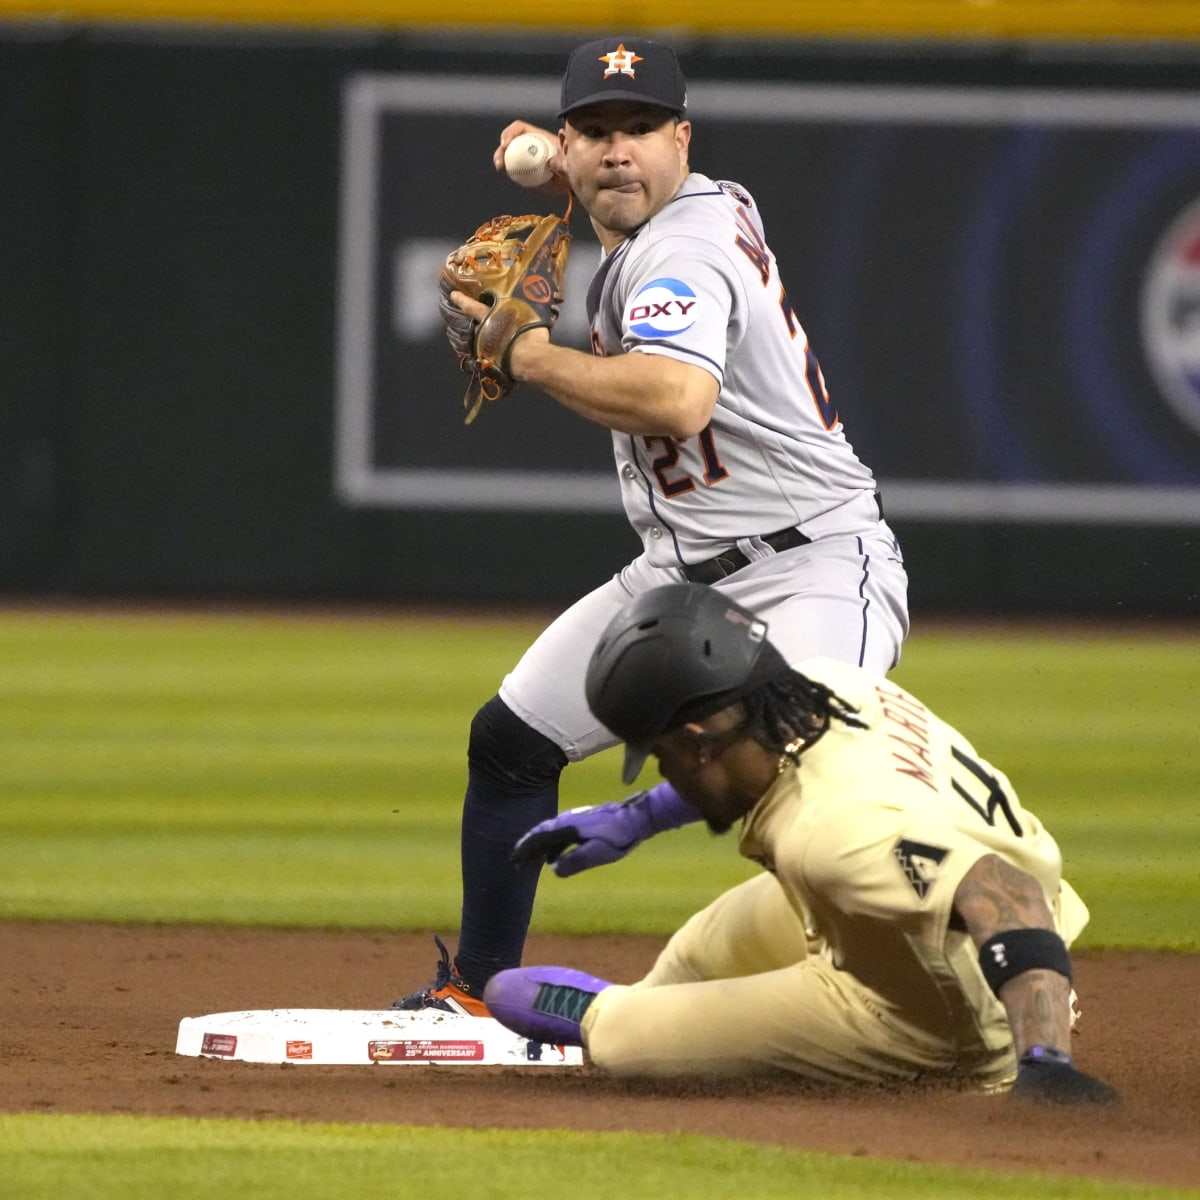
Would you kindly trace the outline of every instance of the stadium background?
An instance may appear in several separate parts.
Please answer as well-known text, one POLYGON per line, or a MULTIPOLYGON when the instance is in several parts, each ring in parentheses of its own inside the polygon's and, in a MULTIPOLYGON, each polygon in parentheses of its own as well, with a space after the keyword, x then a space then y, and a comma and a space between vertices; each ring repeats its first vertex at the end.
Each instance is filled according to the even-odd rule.
MULTIPOLYGON (((0 590, 26 596, 516 604, 565 602, 625 561, 636 548, 606 484, 607 437, 527 395, 464 431, 457 416, 461 381, 419 303, 420 264, 492 213, 528 202, 486 165, 498 126, 521 111, 507 87, 551 88, 569 44, 595 29, 648 29, 632 4, 590 5, 567 24, 557 6, 533 0, 521 26, 479 26, 466 4, 191 0, 26 4, 0 2, 0 279, 0 590), (356 114, 373 119, 368 175, 350 144, 356 114), (470 94, 438 112, 446 87, 470 94)), ((743 182, 758 195, 789 286, 856 445, 876 470, 911 567, 913 612, 1195 615, 1200 594, 1200 416, 1196 322, 1200 221, 1200 11, 1193 2, 1080 0, 720 5, 702 0, 660 31, 679 45, 693 85, 698 167, 743 182), (769 112, 776 96, 800 108, 813 86, 837 102, 821 121, 769 112), (1152 284, 1164 295, 1157 334, 1147 311, 1152 284), (908 97, 919 114, 905 121, 883 111, 908 97)))
MULTIPOLYGON (((250 1005, 376 1006, 430 963, 428 928, 452 928, 463 734, 476 703, 532 633, 531 615, 471 621, 397 615, 390 603, 566 600, 633 548, 620 515, 597 508, 605 435, 553 423, 551 406, 531 398, 464 432, 457 422, 460 382, 399 269, 522 195, 478 165, 507 112, 478 113, 494 77, 553 77, 566 45, 593 26, 633 28, 633 5, 586 6, 576 27, 555 6, 531 0, 529 28, 478 29, 461 3, 0 4, 0 1015, 8 1035, 0 1101, 6 1196, 342 1196, 486 1191, 490 1196, 561 1190, 563 1178, 581 1195, 1194 1196, 1200 1041, 1178 998, 1196 994, 1195 625, 1081 629, 1073 615, 1195 614, 1197 446, 1184 391, 1171 404, 1148 363, 1138 313, 1146 278, 1158 279, 1181 320, 1178 341, 1163 344, 1186 376, 1190 278, 1187 254, 1156 252, 1200 192, 1195 150, 1200 8, 1192 0, 962 0, 737 5, 698 0, 673 30, 697 83, 697 115, 721 173, 740 174, 760 193, 793 288, 856 438, 883 480, 912 565, 916 614, 1069 613, 1069 620, 926 622, 907 649, 901 679, 980 738, 1067 847, 1095 927, 1077 960, 1087 996, 1086 1065, 1125 1090, 1129 1111, 1104 1124, 1088 1113, 1051 1122, 972 1106, 969 1096, 833 1103, 825 1095, 636 1093, 604 1086, 549 1087, 519 1071, 486 1089, 450 1071, 403 1080, 357 1069, 245 1070, 169 1054, 180 1015, 250 1005), (361 204, 418 236, 412 247, 381 239, 362 277, 382 320, 371 456, 339 459, 346 212, 361 204), (440 124, 391 115, 376 188, 345 195, 347 115, 447 77, 475 106, 440 124), (836 87, 844 119, 865 81, 921 119, 799 122, 797 86, 836 87), (384 613, 222 609, 210 599, 384 601, 384 613), (512 464, 544 466, 548 447, 568 478, 540 479, 524 494, 512 464), (74 599, 199 599, 186 606, 76 606, 74 599), (974 122, 936 120, 932 88, 976 114, 974 122), (700 116, 701 91, 756 120, 700 116), (461 497, 446 491, 458 468, 481 470, 461 497)), ((666 932, 739 864, 703 831, 654 841, 620 869, 542 889, 540 927, 666 932)), ((633 979, 658 939, 539 939, 537 953, 633 979)), ((572 769, 570 804, 611 798, 614 767, 604 755, 572 769)))

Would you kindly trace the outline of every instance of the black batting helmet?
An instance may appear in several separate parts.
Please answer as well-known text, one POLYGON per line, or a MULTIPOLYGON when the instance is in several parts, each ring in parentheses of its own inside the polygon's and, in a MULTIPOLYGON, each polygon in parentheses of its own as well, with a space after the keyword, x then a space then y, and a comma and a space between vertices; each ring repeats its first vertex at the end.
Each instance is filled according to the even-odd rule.
POLYGON ((786 661, 766 639, 767 623, 716 590, 701 584, 681 583, 656 588, 637 596, 616 613, 591 655, 585 682, 586 697, 593 714, 627 746, 622 780, 628 785, 636 778, 658 735, 691 721, 702 720, 744 696, 766 680, 788 669, 786 661))

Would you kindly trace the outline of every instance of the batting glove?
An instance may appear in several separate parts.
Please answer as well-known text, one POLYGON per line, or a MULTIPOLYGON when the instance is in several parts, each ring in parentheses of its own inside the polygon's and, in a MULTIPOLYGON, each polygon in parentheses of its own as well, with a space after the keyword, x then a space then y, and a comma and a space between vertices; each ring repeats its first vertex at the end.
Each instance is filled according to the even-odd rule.
POLYGON ((588 869, 618 861, 646 839, 660 832, 698 820, 701 815, 666 784, 661 784, 650 790, 636 793, 622 801, 568 810, 534 826, 516 843, 511 858, 518 867, 526 867, 535 863, 548 862, 557 876, 565 878, 588 869))

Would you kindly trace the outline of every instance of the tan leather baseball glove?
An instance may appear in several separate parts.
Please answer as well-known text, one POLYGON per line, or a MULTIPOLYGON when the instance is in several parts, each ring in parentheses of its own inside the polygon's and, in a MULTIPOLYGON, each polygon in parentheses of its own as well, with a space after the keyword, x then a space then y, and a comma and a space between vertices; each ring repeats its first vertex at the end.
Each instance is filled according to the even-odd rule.
POLYGON ((513 342, 523 333, 536 327, 554 328, 563 298, 563 279, 570 248, 570 234, 565 219, 556 215, 497 216, 479 228, 471 238, 447 257, 439 276, 439 307, 451 346, 458 357, 461 369, 471 377, 464 399, 466 425, 474 421, 485 401, 496 401, 512 390, 516 382, 508 371, 513 342), (483 321, 476 321, 452 304, 449 293, 456 290, 491 307, 483 321))

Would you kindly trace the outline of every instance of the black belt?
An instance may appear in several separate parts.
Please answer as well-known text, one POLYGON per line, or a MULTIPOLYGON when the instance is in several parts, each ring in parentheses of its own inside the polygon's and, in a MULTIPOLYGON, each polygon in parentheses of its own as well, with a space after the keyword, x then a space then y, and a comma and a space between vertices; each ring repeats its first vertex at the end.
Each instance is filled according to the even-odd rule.
MULTIPOLYGON (((690 582, 704 584, 714 583, 748 566, 751 560, 735 546, 701 563, 682 565, 683 576, 690 582)), ((796 528, 787 528, 759 539, 777 553, 811 543, 812 539, 796 528)), ((873 496, 881 518, 883 519, 882 495, 877 491, 873 496)))
MULTIPOLYGON (((683 575, 690 582, 704 584, 714 583, 748 566, 751 560, 735 546, 703 562, 682 566, 683 575)), ((777 553, 811 543, 811 539, 796 528, 789 528, 763 537, 759 539, 777 553)))

